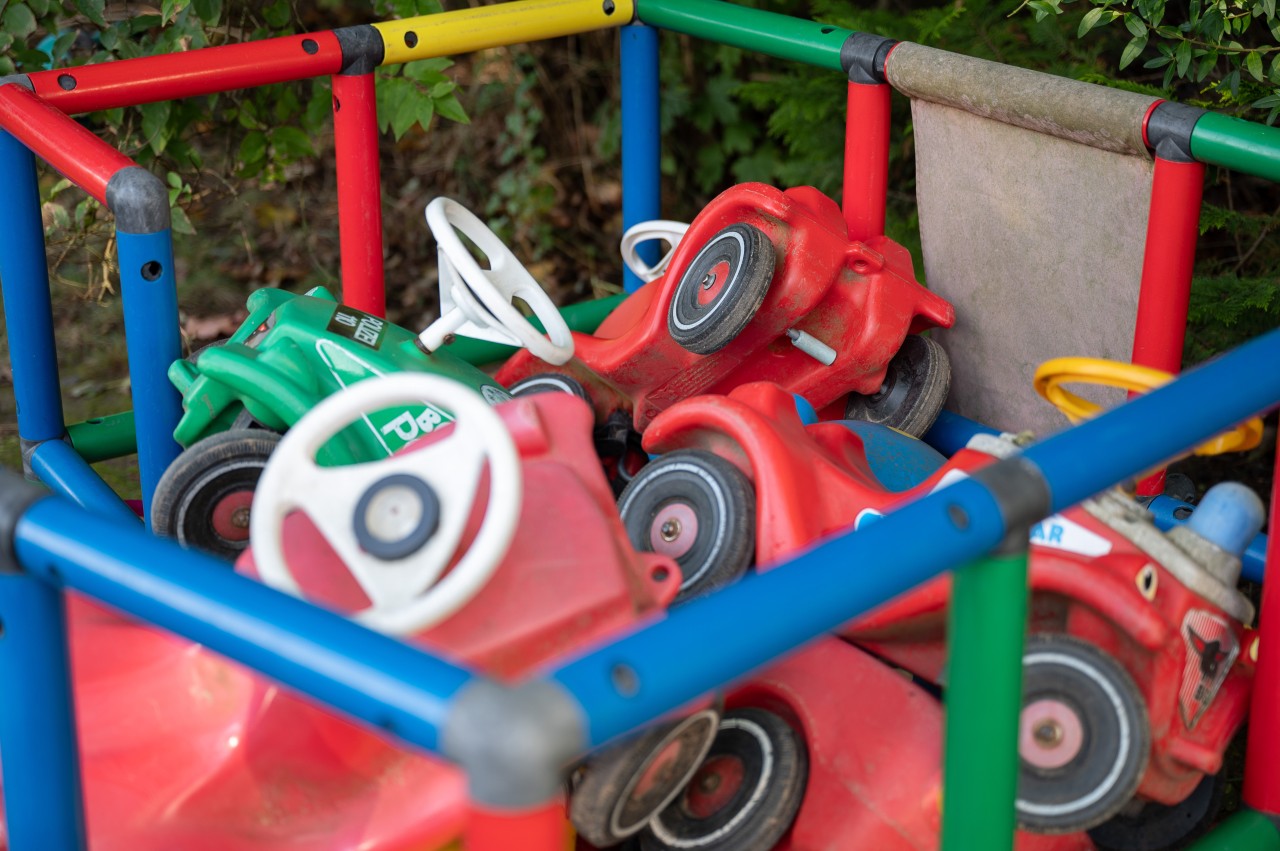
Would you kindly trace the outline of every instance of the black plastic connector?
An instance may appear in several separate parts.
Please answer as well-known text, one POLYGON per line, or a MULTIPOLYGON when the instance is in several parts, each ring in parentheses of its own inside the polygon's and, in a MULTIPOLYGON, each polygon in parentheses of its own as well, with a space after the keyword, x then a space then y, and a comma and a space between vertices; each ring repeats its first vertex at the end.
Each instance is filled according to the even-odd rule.
POLYGON ((1048 483, 1040 469, 1021 455, 1015 455, 974 472, 971 478, 986 487, 996 501, 1006 529, 1006 536, 993 552, 997 554, 1012 554, 1027 550, 1029 533, 1033 525, 1049 515, 1052 505, 1052 496, 1048 483))
POLYGON ((37 501, 50 496, 50 492, 7 469, 0 467, 0 573, 18 573, 22 571, 16 557, 15 548, 16 527, 28 508, 37 501))
POLYGON ((1194 162, 1191 152, 1191 136, 1195 125, 1207 110, 1182 104, 1165 101, 1156 105, 1149 116, 1146 127, 1146 140, 1148 145, 1160 158, 1174 162, 1194 162))
POLYGON ((899 41, 870 33, 854 32, 845 41, 841 48, 841 65, 846 72, 850 82, 864 84, 881 84, 886 82, 885 65, 889 53, 899 41))
POLYGON ((171 227, 171 218, 168 191, 165 185, 158 177, 138 165, 119 169, 108 181, 105 194, 108 207, 115 216, 117 229, 125 233, 142 235, 156 233, 171 227))
POLYGON ((385 56, 385 46, 382 36, 375 27, 366 24, 340 28, 333 31, 339 43, 342 59, 340 74, 354 76, 370 73, 380 66, 385 56))

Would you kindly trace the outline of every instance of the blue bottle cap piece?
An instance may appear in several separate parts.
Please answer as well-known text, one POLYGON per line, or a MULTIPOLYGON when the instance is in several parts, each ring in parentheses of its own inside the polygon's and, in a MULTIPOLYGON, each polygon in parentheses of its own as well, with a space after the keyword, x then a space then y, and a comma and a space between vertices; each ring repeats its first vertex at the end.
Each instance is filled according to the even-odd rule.
POLYGON ((1250 488, 1240 483, 1229 482, 1216 485, 1209 489, 1187 523, 1188 529, 1233 555, 1241 555, 1261 529, 1265 518, 1265 508, 1259 496, 1250 488))
POLYGON ((803 424, 808 425, 818 422, 818 416, 816 411, 812 404, 802 396, 798 394, 792 394, 797 412, 803 424))

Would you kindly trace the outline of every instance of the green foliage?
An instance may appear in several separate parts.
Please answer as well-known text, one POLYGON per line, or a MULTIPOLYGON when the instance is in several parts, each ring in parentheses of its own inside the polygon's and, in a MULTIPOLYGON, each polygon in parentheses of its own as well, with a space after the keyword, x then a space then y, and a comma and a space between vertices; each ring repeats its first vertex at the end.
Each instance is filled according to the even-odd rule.
POLYGON ((1171 90, 1177 85, 1219 108, 1272 124, 1280 114, 1280 20, 1276 14, 1276 0, 1191 0, 1185 7, 1169 5, 1163 0, 1028 0, 1019 9, 1032 9, 1037 20, 1085 8, 1076 28, 1076 37, 1082 39, 1092 32, 1106 32, 1125 41, 1115 68, 1119 71, 1137 68, 1161 72, 1161 89, 1171 90), (1134 64, 1146 57, 1140 66, 1134 64))

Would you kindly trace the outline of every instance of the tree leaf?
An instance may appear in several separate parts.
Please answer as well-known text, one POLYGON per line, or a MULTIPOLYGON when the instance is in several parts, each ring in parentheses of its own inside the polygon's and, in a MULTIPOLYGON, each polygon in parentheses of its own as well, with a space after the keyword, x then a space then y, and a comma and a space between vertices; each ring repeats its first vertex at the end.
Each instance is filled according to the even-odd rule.
POLYGON ((215 26, 221 18, 223 9, 223 0, 192 0, 192 8, 200 19, 208 26, 215 26))
POLYGON ((1188 41, 1182 41, 1178 46, 1175 52, 1176 68, 1176 72, 1179 77, 1184 77, 1189 67, 1193 57, 1192 50, 1192 44, 1188 41))
POLYGON ((1099 7, 1095 7, 1084 15, 1078 27, 1077 38, 1081 38, 1089 32, 1093 27, 1097 25, 1106 9, 1099 7))
POLYGON ((261 130, 253 130, 243 138, 239 149, 239 160, 246 165, 261 163, 265 158, 267 147, 266 135, 261 130))
POLYGON ((167 101, 145 104, 139 108, 142 115, 141 127, 145 143, 150 146, 156 155, 163 153, 171 134, 168 124, 171 108, 171 102, 167 101))
POLYGON ((1249 72, 1256 80, 1260 82, 1264 80, 1264 75, 1262 59, 1260 52, 1256 51, 1250 51, 1247 55, 1245 62, 1246 67, 1249 72))
POLYGON ((470 124, 470 118, 454 94, 450 93, 444 97, 435 99, 434 104, 435 111, 442 117, 460 124, 470 124))
POLYGON ((34 32, 37 25, 35 17, 30 8, 25 5, 15 5, 6 9, 2 18, 4 31, 17 38, 24 38, 34 32))
POLYGON ((301 129, 291 126, 277 126, 270 131, 269 140, 278 155, 282 155, 285 160, 294 160, 306 156, 315 155, 310 139, 301 129))
POLYGON ((1135 38, 1144 38, 1147 36, 1148 28, 1146 23, 1137 14, 1126 14, 1124 17, 1125 26, 1135 38))
POLYGON ((103 15, 103 12, 105 4, 104 0, 75 0, 75 7, 82 14, 89 18, 89 20, 97 26, 105 28, 107 24, 103 15))
POLYGON ((410 127, 414 126, 418 122, 419 108, 419 99, 414 92, 404 96, 400 100, 395 111, 391 117, 391 129, 397 142, 410 127))
POLYGON ((1119 68, 1123 69, 1133 62, 1142 52, 1145 48, 1148 40, 1145 34, 1144 36, 1132 38, 1124 49, 1119 64, 1119 68))
POLYGON ((174 233, 186 235, 194 235, 196 231, 184 209, 178 206, 174 206, 171 210, 171 227, 174 233))

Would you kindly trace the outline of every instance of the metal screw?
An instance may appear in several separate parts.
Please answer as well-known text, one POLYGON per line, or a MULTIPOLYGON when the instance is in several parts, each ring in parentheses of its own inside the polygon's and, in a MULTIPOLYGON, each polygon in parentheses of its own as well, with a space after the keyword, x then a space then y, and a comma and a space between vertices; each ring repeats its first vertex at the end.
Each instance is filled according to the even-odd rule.
POLYGON ((681 531, 681 525, 679 521, 675 519, 668 519, 662 526, 660 530, 660 534, 663 540, 667 542, 671 542, 677 538, 681 531))

